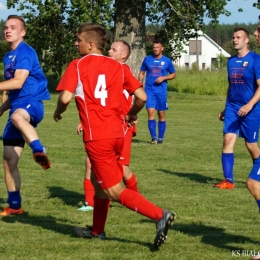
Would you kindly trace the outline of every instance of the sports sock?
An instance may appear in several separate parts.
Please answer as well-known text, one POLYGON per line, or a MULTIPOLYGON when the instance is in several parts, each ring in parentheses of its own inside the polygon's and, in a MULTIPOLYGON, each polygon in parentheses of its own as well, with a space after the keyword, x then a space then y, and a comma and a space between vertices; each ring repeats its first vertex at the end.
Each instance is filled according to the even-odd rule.
POLYGON ((40 152, 44 152, 45 150, 44 146, 42 145, 39 139, 35 140, 30 143, 30 147, 31 147, 33 153, 40 152))
POLYGON ((166 129, 166 121, 159 121, 158 124, 158 139, 163 139, 164 137, 164 136, 166 129))
POLYGON ((157 138, 156 129, 156 121, 155 119, 153 120, 148 120, 148 126, 150 133, 151 137, 153 138, 157 138))
POLYGON ((222 166, 224 177, 227 180, 232 183, 234 183, 233 171, 234 163, 234 153, 222 153, 222 166))
POLYGON ((251 171, 249 175, 253 174, 251 175, 257 175, 259 174, 260 164, 260 155, 257 159, 253 159, 253 166, 251 171))
POLYGON ((149 201, 139 193, 131 190, 127 188, 125 188, 120 194, 119 198, 119 202, 124 206, 125 206, 133 211, 134 211, 147 217, 156 221, 157 221, 162 218, 163 214, 163 210, 149 201))
POLYGON ((258 200, 256 201, 259 209, 259 214, 260 212, 260 200, 258 200))
POLYGON ((135 175, 133 172, 132 175, 130 179, 126 180, 123 178, 123 181, 126 187, 127 188, 128 188, 134 191, 138 192, 137 184, 137 180, 135 175))
POLYGON ((94 188, 90 179, 84 179, 83 186, 84 188, 85 202, 87 202, 88 205, 93 207, 94 205, 94 197, 95 193, 94 188))
POLYGON ((16 210, 20 208, 21 206, 21 199, 20 190, 16 191, 12 191, 14 192, 8 191, 8 198, 7 202, 9 205, 9 207, 16 210))
POLYGON ((94 205, 93 218, 92 233, 96 235, 100 234, 100 233, 104 232, 104 229, 106 221, 109 208, 110 204, 110 200, 108 199, 100 199, 95 196, 94 197, 94 205))

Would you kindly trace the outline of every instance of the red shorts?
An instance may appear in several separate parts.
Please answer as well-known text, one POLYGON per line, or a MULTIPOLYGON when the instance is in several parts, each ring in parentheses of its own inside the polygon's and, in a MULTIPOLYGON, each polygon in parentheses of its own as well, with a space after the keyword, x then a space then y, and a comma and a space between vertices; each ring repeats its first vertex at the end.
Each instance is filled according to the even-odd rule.
POLYGON ((91 163, 91 167, 94 173, 95 178, 100 185, 103 190, 110 188, 121 182, 123 175, 123 168, 121 163, 119 163, 119 158, 122 151, 123 146, 124 142, 124 138, 113 138, 109 139, 106 139, 91 141, 85 143, 85 148, 91 163))
POLYGON ((124 145, 120 156, 119 163, 129 166, 130 162, 131 147, 133 132, 131 130, 127 130, 129 131, 126 131, 124 139, 124 145))

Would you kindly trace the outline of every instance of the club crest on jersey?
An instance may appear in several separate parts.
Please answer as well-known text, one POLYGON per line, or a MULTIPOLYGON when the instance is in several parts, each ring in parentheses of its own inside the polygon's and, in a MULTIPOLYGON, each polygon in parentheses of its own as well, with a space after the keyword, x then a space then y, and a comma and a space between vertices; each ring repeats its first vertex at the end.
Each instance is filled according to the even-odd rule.
POLYGON ((248 63, 246 60, 243 64, 243 67, 245 67, 249 64, 248 63))
POLYGON ((161 65, 164 65, 166 63, 163 61, 162 60, 161 65))

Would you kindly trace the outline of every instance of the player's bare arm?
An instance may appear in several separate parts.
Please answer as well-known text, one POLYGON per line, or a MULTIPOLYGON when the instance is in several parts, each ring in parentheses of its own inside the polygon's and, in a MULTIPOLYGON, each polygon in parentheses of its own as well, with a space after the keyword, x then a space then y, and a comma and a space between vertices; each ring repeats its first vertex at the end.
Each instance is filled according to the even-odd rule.
POLYGON ((137 115, 139 112, 144 106, 147 98, 145 93, 142 87, 136 89, 134 93, 134 98, 135 96, 134 102, 132 107, 128 113, 126 117, 126 121, 128 121, 129 126, 133 125, 137 123, 137 115))
POLYGON ((8 80, 1 82, 0 83, 0 91, 13 90, 20 89, 23 87, 24 83, 26 80, 29 74, 29 71, 27 70, 21 69, 17 69, 15 72, 14 76, 15 77, 8 80))
POLYGON ((69 104, 74 94, 66 90, 65 90, 61 92, 59 98, 57 102, 57 106, 53 117, 56 122, 57 122, 62 119, 61 114, 66 111, 67 107, 69 104))
POLYGON ((145 77, 145 72, 144 71, 140 71, 138 77, 138 81, 142 83, 143 85, 144 75, 145 77))
POLYGON ((260 100, 260 79, 258 79, 257 82, 258 87, 254 95, 248 103, 240 108, 238 112, 239 117, 240 116, 244 116, 248 114, 252 109, 256 103, 260 100))
POLYGON ((161 82, 174 79, 175 77, 176 79, 176 73, 173 73, 166 76, 163 76, 159 77, 156 79, 156 83, 160 84, 161 82))

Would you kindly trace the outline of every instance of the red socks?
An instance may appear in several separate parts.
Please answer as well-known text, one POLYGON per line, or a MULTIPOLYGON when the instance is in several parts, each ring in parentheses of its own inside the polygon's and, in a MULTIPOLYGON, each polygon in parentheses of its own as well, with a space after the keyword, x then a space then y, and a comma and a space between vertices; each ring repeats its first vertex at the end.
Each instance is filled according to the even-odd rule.
POLYGON ((157 221, 162 218, 163 214, 163 210, 149 201, 139 193, 136 192, 127 188, 120 193, 119 200, 122 205, 136 212, 156 221, 157 221))
POLYGON ((94 203, 95 205, 93 215, 93 220, 92 233, 96 235, 100 234, 100 233, 104 232, 104 229, 106 221, 109 208, 110 204, 110 200, 108 199, 98 199, 95 195, 94 197, 94 203))
POLYGON ((123 178, 123 181, 126 187, 127 188, 137 192, 139 192, 137 186, 137 181, 134 173, 132 173, 132 175, 130 179, 126 180, 123 178))
POLYGON ((87 202, 89 206, 95 207, 94 206, 94 200, 93 200, 95 193, 94 188, 92 184, 90 179, 84 179, 83 185, 84 187, 85 198, 85 202, 87 202))

